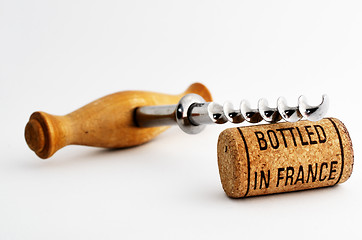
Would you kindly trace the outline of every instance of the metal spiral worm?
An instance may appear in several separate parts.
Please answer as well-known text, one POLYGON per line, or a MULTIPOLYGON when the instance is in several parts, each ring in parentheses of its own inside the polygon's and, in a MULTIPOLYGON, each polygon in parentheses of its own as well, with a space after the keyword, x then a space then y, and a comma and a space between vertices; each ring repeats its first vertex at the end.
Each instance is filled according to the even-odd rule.
POLYGON ((251 108, 247 100, 242 100, 239 107, 234 107, 231 102, 227 102, 223 105, 213 102, 207 102, 200 96, 196 94, 187 94, 181 99, 177 105, 159 106, 148 106, 137 108, 135 112, 135 121, 138 127, 151 127, 178 124, 183 131, 190 134, 196 134, 203 130, 206 124, 223 124, 227 122, 237 123, 241 123, 245 121, 252 123, 257 123, 263 120, 269 123, 274 123, 283 119, 288 122, 295 122, 304 119, 312 121, 317 121, 323 118, 328 110, 329 102, 327 95, 322 95, 322 102, 316 106, 312 106, 308 104, 304 96, 300 96, 298 100, 298 106, 294 107, 288 106, 286 100, 282 97, 278 98, 276 107, 269 107, 268 103, 266 99, 259 99, 257 109, 251 108))
POLYGON ((249 104, 247 100, 242 100, 238 109, 234 107, 231 102, 226 102, 223 106, 223 112, 215 112, 215 117, 221 117, 225 120, 229 121, 233 123, 240 123, 244 121, 252 123, 257 123, 263 120, 270 123, 274 123, 279 121, 283 119, 288 122, 295 122, 301 120, 302 118, 313 121, 317 121, 323 118, 326 113, 328 109, 329 101, 327 95, 322 95, 322 102, 316 106, 312 106, 308 104, 304 96, 300 96, 298 100, 298 107, 292 107, 288 106, 286 100, 282 97, 278 98, 277 103, 277 107, 273 108, 269 106, 267 100, 263 98, 258 101, 257 109, 252 109, 249 104), (224 116, 219 116, 218 114, 222 114, 224 116))

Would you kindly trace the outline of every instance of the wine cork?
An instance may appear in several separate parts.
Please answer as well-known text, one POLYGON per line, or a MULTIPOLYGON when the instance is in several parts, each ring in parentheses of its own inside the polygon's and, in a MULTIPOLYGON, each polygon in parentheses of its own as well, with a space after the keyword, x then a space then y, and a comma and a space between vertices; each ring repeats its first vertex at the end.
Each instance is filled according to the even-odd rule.
POLYGON ((253 196, 303 190, 330 186, 345 182, 351 176, 354 160, 352 143, 347 130, 343 123, 335 118, 326 118, 316 122, 301 121, 294 123, 279 123, 226 129, 220 134, 217 147, 219 172, 223 188, 228 196, 234 198, 241 198, 253 196))

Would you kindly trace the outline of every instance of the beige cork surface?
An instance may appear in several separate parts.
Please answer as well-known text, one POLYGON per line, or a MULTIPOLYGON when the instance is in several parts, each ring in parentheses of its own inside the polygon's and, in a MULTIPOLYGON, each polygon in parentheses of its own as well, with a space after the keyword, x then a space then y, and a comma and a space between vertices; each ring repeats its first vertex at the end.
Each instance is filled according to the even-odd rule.
POLYGON ((282 123, 261 125, 226 129, 220 134, 217 147, 219 171, 223 188, 227 195, 234 198, 238 198, 269 194, 302 190, 330 186, 344 182, 351 176, 353 164, 353 152, 352 143, 346 128, 337 118, 327 118, 317 122, 303 121, 292 123, 282 123))

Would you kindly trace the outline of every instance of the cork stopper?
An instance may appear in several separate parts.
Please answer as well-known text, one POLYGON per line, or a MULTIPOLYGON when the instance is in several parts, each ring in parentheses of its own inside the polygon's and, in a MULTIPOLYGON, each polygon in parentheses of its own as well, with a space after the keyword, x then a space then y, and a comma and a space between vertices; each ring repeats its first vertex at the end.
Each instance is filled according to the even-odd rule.
POLYGON ((295 191, 330 186, 345 182, 351 176, 354 160, 352 143, 347 130, 342 122, 334 118, 327 118, 317 122, 303 121, 292 123, 279 123, 227 129, 220 134, 218 142, 218 163, 220 176, 223 188, 227 195, 234 198, 238 198, 277 193, 295 191))

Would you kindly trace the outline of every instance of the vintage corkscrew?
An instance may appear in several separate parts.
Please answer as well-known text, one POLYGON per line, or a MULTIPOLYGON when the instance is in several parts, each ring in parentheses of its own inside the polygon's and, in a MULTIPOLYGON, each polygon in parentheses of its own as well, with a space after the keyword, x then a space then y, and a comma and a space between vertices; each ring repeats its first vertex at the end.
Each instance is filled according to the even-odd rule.
POLYGON ((265 99, 259 100, 257 109, 250 108, 247 101, 242 100, 239 107, 235 107, 228 101, 223 106, 213 102, 209 90, 203 85, 199 83, 194 83, 183 93, 179 95, 169 95, 157 93, 138 91, 125 91, 112 94, 99 99, 65 116, 56 116, 41 112, 33 112, 25 129, 25 136, 28 146, 42 159, 48 158, 61 148, 71 144, 113 148, 121 148, 135 146, 145 143, 168 128, 168 126, 177 124, 185 133, 196 134, 203 130, 206 124, 222 124, 227 122, 238 123, 245 121, 252 123, 257 123, 263 120, 269 123, 274 123, 283 119, 289 122, 296 122, 303 118, 308 120, 315 121, 322 119, 328 108, 328 97, 323 95, 322 103, 317 106, 311 106, 307 104, 305 97, 300 96, 297 107, 289 107, 284 98, 279 98, 275 108, 269 107, 265 99))

